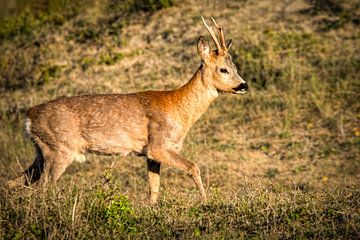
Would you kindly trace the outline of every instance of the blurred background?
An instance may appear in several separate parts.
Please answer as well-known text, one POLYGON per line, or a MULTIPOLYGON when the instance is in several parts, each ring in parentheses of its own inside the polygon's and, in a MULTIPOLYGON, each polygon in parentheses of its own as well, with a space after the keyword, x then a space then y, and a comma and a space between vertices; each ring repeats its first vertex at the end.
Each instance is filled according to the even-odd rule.
MULTIPOLYGON (((63 0, 0 0, 0 19, 0 175, 7 177, 32 163, 34 154, 31 141, 24 136, 24 116, 29 107, 60 96, 102 93, 123 93, 153 89, 172 89, 185 84, 200 65, 200 58, 197 54, 196 45, 199 36, 204 35, 211 41, 200 17, 213 17, 224 29, 226 39, 234 39, 230 52, 241 76, 249 83, 249 92, 244 95, 221 95, 211 106, 208 111, 191 130, 184 144, 183 155, 199 164, 208 193, 214 197, 220 195, 225 202, 245 193, 264 189, 282 193, 297 191, 307 194, 321 194, 331 189, 359 189, 360 167, 360 1, 330 0, 221 0, 192 1, 164 0, 81 0, 77 1, 63 0)), ((62 184, 75 182, 85 188, 97 184, 110 168, 122 192, 138 203, 147 199, 146 164, 142 159, 89 155, 86 164, 74 163, 61 178, 62 184)), ((195 197, 197 193, 191 179, 182 172, 164 166, 162 173, 162 201, 168 201, 173 197, 186 201, 195 197)))

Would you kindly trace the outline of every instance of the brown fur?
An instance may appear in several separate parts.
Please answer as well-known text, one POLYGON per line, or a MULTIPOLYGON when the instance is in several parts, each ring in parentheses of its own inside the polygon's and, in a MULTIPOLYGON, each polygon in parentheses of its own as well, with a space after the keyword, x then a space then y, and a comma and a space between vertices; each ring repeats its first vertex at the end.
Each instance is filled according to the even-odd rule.
POLYGON ((192 176, 204 200, 206 197, 198 166, 193 162, 180 156, 183 141, 192 125, 196 122, 207 109, 210 104, 218 95, 218 91, 229 92, 236 92, 240 84, 244 82, 237 73, 236 68, 226 50, 219 54, 219 50, 211 51, 207 42, 201 36, 198 43, 198 51, 202 59, 202 64, 189 82, 180 88, 169 91, 150 91, 126 94, 111 94, 64 97, 30 108, 27 113, 27 131, 35 144, 37 151, 37 155, 33 164, 27 169, 22 177, 27 179, 27 183, 33 183, 40 179, 43 172, 45 184, 48 180, 54 183, 74 160, 83 161, 85 152, 92 152, 111 155, 116 154, 145 156, 147 159, 150 190, 150 203, 156 203, 160 184, 160 165, 164 164, 184 170, 192 176), (229 73, 221 72, 225 67, 229 73))

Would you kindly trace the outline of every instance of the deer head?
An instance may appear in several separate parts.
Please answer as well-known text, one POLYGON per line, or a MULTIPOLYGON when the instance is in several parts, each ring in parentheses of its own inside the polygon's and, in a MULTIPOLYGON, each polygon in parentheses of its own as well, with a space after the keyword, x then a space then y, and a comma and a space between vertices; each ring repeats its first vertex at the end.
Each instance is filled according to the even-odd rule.
POLYGON ((237 68, 233 62, 231 56, 228 51, 231 45, 232 41, 231 39, 226 45, 225 39, 222 28, 221 28, 212 17, 211 19, 219 35, 220 43, 212 28, 213 26, 209 27, 206 22, 202 16, 202 19, 206 28, 210 34, 214 42, 217 49, 215 50, 211 50, 209 44, 203 36, 200 36, 197 46, 199 55, 201 56, 203 69, 204 77, 205 84, 215 88, 220 92, 225 92, 238 94, 239 93, 244 93, 248 90, 248 86, 246 82, 241 78, 237 72, 237 68))

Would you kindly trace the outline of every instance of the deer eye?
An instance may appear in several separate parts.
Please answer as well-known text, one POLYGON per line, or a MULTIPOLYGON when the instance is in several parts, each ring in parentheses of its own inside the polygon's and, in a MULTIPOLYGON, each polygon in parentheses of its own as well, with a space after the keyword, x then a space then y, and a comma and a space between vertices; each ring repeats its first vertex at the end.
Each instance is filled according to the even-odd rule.
POLYGON ((225 68, 221 68, 220 71, 222 73, 228 74, 229 73, 227 69, 225 68))

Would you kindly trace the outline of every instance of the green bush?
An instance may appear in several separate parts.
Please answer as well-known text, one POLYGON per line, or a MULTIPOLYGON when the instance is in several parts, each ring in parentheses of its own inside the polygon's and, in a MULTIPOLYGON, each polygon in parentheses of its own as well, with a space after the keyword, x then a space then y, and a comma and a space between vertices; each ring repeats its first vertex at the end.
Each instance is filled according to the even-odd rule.
POLYGON ((104 224, 104 226, 107 226, 108 230, 112 232, 123 233, 135 233, 138 231, 137 226, 137 219, 133 208, 127 196, 117 193, 120 191, 110 172, 105 173, 105 180, 109 186, 103 186, 98 188, 95 201, 91 210, 91 219, 94 225, 99 225, 99 222, 104 224))

